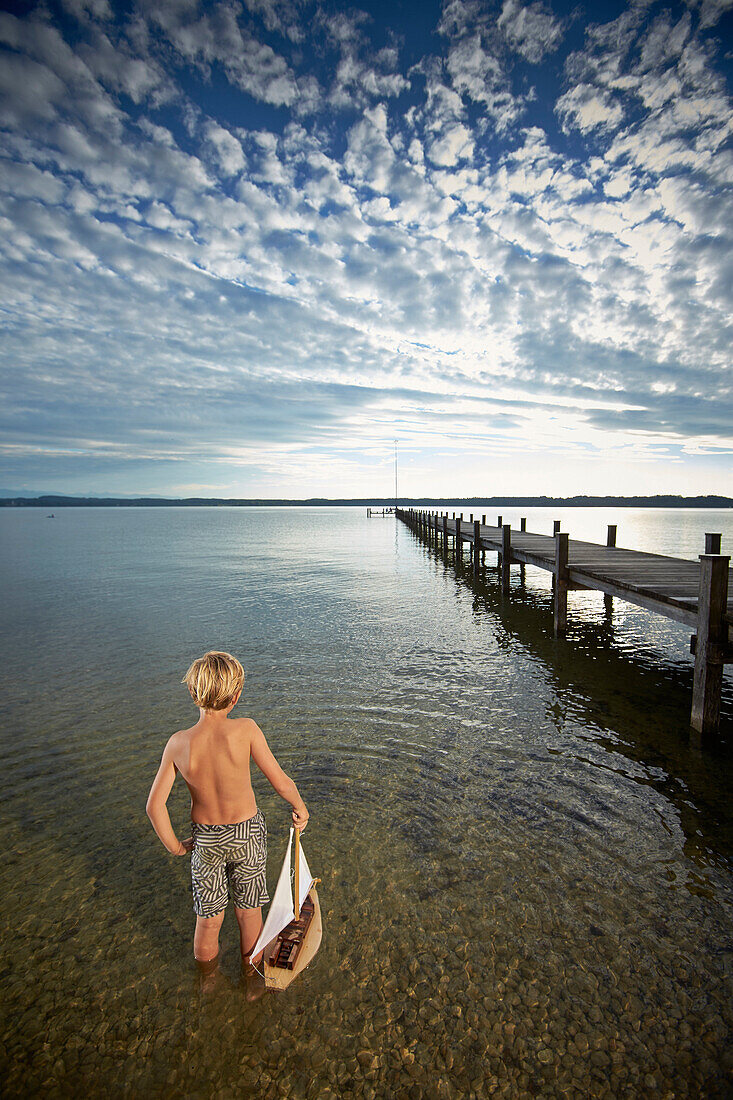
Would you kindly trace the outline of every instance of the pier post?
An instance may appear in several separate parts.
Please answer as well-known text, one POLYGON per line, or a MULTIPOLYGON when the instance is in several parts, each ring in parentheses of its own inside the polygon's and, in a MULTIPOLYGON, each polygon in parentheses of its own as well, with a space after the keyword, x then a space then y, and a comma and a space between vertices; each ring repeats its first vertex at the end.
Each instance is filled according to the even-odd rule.
POLYGON ((567 626, 568 563, 568 534, 557 531, 555 535, 554 601, 554 633, 557 638, 565 635, 567 626))
POLYGON ((480 564, 480 524, 479 520, 474 520, 474 574, 478 577, 480 564))
POLYGON ((448 513, 444 513, 442 518, 443 544, 443 556, 446 557, 448 552, 448 531, 447 527, 448 519, 448 513))
MULTIPOLYGON (((608 524, 607 529, 607 542, 606 544, 608 548, 615 548, 617 540, 617 525, 608 524)), ((606 618, 611 620, 613 613, 613 598, 609 593, 604 593, 604 610, 606 618)))
MULTIPOLYGON (((501 551, 497 551, 497 569, 501 569, 502 559, 501 551)), ((497 527, 501 529, 503 525, 503 516, 498 514, 497 519, 497 527)))
MULTIPOLYGON (((526 572, 525 567, 525 563, 521 562, 520 565, 520 586, 523 588, 525 584, 526 572)), ((520 519, 520 532, 526 532, 526 528, 527 520, 525 516, 520 519)))
POLYGON ((553 520, 553 535, 556 535, 560 530, 561 524, 561 520, 553 520))
POLYGON ((720 533, 705 533, 705 555, 720 555, 721 551, 721 541, 722 537, 720 533))
MULTIPOLYGON (((481 556, 482 564, 486 565, 485 564, 485 560, 486 550, 482 547, 481 556)), ((482 526, 486 526, 486 517, 485 513, 482 517, 481 522, 482 526)))
POLYGON ((462 514, 460 517, 456 517, 455 521, 456 525, 454 543, 454 560, 457 562, 462 555, 461 534, 461 524, 462 514))
POLYGON ((502 592, 508 595, 510 588, 511 539, 511 524, 502 525, 502 592))
POLYGON ((526 525, 527 521, 525 516, 520 519, 520 529, 522 532, 526 532, 526 525))
POLYGON ((691 723, 692 729, 703 735, 717 732, 719 727, 724 651, 727 640, 726 624, 723 616, 726 609, 730 556, 705 554, 700 556, 700 577, 691 723))

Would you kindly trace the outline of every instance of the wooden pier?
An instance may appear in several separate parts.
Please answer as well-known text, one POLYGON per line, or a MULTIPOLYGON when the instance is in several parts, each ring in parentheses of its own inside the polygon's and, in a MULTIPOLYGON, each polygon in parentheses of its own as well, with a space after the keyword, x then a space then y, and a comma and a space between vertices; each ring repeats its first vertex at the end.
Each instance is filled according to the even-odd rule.
POLYGON ((608 526, 606 545, 570 539, 555 520, 553 536, 527 532, 524 518, 517 532, 499 516, 495 525, 487 524, 485 516, 466 519, 461 515, 397 508, 396 515, 420 537, 448 556, 451 546, 457 560, 468 548, 476 575, 481 571, 487 551, 496 553, 503 593, 510 591, 510 567, 530 565, 553 573, 554 635, 563 637, 566 631, 568 590, 587 589, 603 592, 608 601, 616 597, 694 628, 690 648, 695 658, 691 727, 703 735, 719 731, 723 665, 733 662, 733 593, 729 556, 721 555, 721 534, 705 534, 705 550, 698 562, 616 547, 616 526, 608 526))

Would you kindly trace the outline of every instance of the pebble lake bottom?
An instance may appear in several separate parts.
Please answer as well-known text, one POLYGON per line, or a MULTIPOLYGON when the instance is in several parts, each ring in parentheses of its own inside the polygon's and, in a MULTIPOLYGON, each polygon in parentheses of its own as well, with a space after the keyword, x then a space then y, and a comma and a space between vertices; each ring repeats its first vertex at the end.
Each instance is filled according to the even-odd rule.
MULTIPOLYGON (((733 669, 726 667, 720 744, 700 752, 687 736, 692 676, 688 629, 616 601, 609 617, 600 594, 570 593, 568 640, 553 640, 550 576, 528 568, 523 588, 513 567, 511 596, 502 598, 494 570, 475 583, 468 568, 446 564, 392 517, 367 520, 364 509, 99 509, 59 509, 52 521, 40 509, 0 510, 4 593, 0 760, 2 924, 0 1067, 5 1097, 340 1098, 726 1097, 733 1089, 733 836, 730 795, 733 750, 733 669), (193 963, 189 860, 168 857, 146 821, 144 804, 167 735, 196 718, 180 680, 190 660, 212 646, 233 651, 247 667, 243 712, 257 718, 285 770, 295 778, 313 815, 303 840, 313 872, 321 878, 324 942, 312 966, 286 993, 248 1004, 241 985, 234 913, 225 919, 220 983, 202 995, 193 963)), ((556 517, 572 535, 605 543, 606 523, 618 523, 618 545, 695 558, 707 531, 722 531, 724 552, 733 546, 733 512, 611 509, 527 509, 528 529, 549 532, 556 517)), ((273 891, 287 836, 288 810, 257 772, 253 783, 269 832, 268 887, 273 891)), ((189 835, 186 790, 178 779, 168 804, 179 836, 189 835)))

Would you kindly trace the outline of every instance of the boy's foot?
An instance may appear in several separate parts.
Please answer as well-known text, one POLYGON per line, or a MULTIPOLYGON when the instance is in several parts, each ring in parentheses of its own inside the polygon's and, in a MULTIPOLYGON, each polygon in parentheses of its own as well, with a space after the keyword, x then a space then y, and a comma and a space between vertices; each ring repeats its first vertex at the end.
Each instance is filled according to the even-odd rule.
POLYGON ((204 995, 213 993, 223 980, 223 976, 219 968, 220 956, 219 952, 212 960, 202 960, 196 959, 196 965, 198 973, 199 983, 199 990, 204 995))
POLYGON ((266 993, 266 988, 263 976, 258 971, 253 965, 243 959, 242 968, 242 976, 241 980, 245 990, 245 997, 248 1002, 254 1002, 259 1000, 266 993))

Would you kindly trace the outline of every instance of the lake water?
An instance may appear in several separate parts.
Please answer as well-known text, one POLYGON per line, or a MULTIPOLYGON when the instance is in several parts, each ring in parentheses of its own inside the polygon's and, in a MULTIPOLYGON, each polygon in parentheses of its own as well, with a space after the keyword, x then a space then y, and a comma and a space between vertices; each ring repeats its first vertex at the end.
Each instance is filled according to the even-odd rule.
MULTIPOLYGON (((550 575, 527 568, 524 587, 512 569, 512 593, 502 599, 492 567, 475 584, 468 569, 444 562, 393 517, 366 519, 365 509, 102 509, 61 509, 51 521, 38 509, 0 510, 3 598, 0 766, 2 925, 0 1068, 5 1096, 265 1098, 660 1097, 729 1097, 733 1081, 733 818, 730 805, 733 716, 731 668, 726 669, 720 744, 701 751, 688 736, 692 675, 688 629, 616 601, 610 616, 599 593, 570 593, 568 639, 553 639, 550 575), (213 992, 201 992, 193 961, 189 860, 168 857, 144 816, 146 796, 167 736, 196 718, 181 679, 191 659, 211 647, 238 654, 248 671, 242 712, 258 720, 283 766, 296 780, 313 816, 303 840, 313 872, 321 878, 324 942, 312 966, 288 991, 249 1004, 239 983, 238 943, 232 911, 223 925, 222 980, 213 992)), ((724 553, 733 547, 733 512, 529 508, 528 529, 551 533, 553 518, 574 536, 605 543, 606 523, 618 523, 618 545, 696 558, 707 531, 722 531, 724 553)), ((272 893, 287 836, 288 809, 258 773, 253 784, 269 830, 268 882, 272 893)), ((188 835, 185 788, 179 780, 168 803, 179 836, 188 835)))

